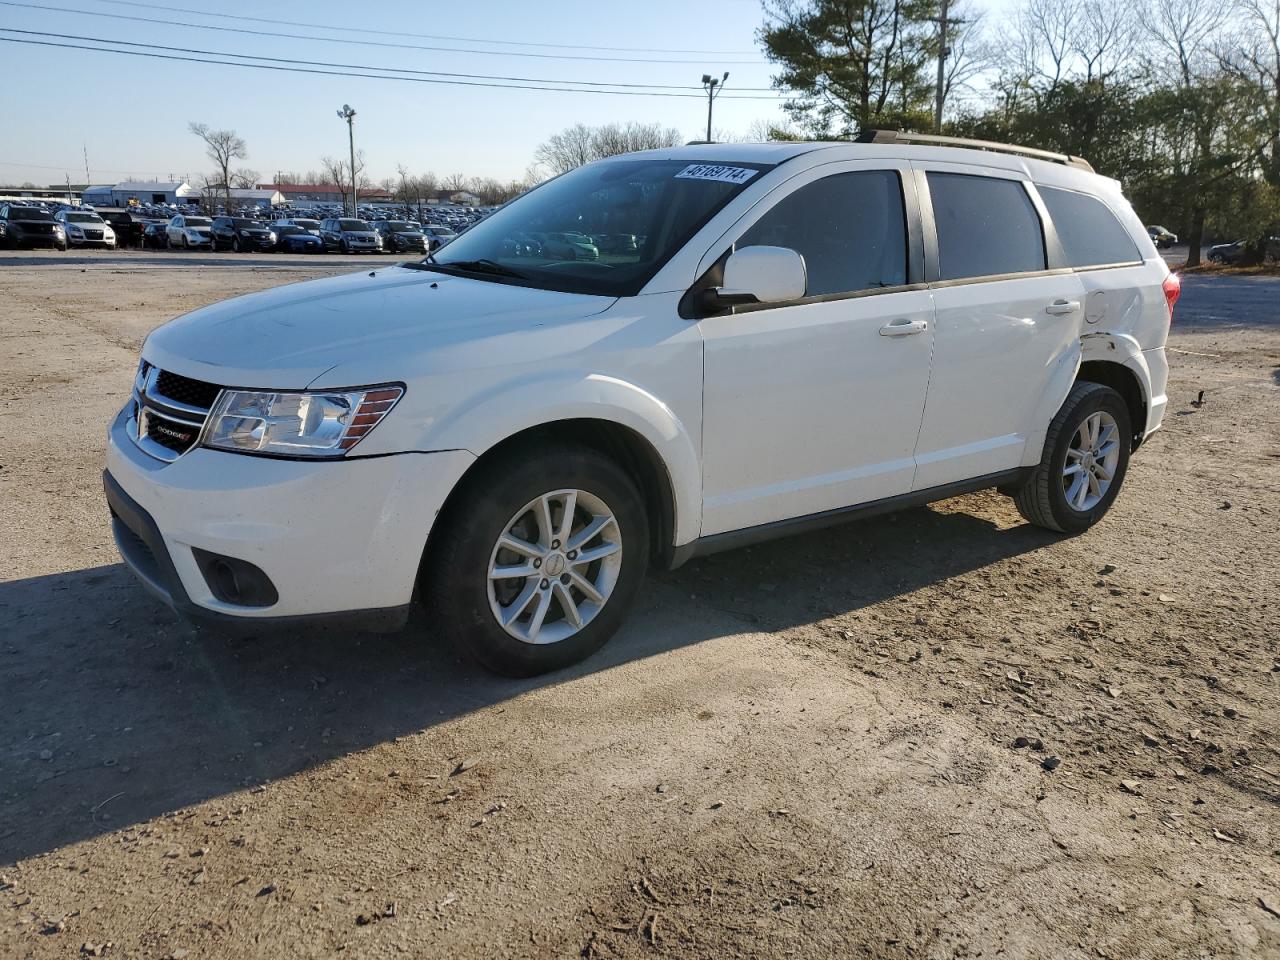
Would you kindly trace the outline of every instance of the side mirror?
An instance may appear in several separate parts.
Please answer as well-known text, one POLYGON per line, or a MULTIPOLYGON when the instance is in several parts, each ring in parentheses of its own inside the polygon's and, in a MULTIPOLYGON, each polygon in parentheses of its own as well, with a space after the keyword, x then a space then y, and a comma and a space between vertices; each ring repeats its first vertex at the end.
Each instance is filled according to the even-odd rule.
POLYGON ((803 298, 807 289, 807 271, 803 257, 796 251, 788 248, 772 246, 751 246, 736 251, 725 261, 723 286, 706 290, 707 306, 717 311, 736 305, 756 303, 780 303, 803 298))

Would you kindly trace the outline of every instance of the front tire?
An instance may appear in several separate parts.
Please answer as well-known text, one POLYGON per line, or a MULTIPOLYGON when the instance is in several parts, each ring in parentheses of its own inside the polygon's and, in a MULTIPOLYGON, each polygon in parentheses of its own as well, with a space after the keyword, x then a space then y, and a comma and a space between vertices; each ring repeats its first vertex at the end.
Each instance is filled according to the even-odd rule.
POLYGON ((613 461, 589 448, 559 443, 518 445, 499 459, 480 467, 450 504, 432 540, 419 587, 433 619, 460 648, 490 670, 509 676, 531 676, 566 667, 595 653, 617 630, 634 600, 646 570, 649 553, 649 530, 643 500, 630 477, 613 461))
POLYGON ((1095 524, 1106 514, 1119 492, 1127 472, 1133 435, 1128 405, 1116 390, 1101 384, 1083 381, 1075 384, 1047 431, 1042 459, 1024 485, 1012 495, 1021 515, 1033 524, 1060 532, 1077 535, 1095 524))

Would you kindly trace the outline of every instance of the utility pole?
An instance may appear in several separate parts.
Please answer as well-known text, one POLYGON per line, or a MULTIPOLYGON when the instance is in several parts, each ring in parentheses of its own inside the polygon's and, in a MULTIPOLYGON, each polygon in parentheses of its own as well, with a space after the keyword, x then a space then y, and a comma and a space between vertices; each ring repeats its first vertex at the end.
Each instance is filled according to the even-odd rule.
POLYGON ((87 143, 82 142, 82 147, 85 167, 86 187, 88 187, 91 183, 89 169, 89 165, 87 157, 87 143))
POLYGON ((729 75, 727 70, 719 80, 708 74, 702 75, 702 83, 708 95, 708 108, 706 142, 712 142, 712 109, 714 100, 723 89, 723 86, 729 75))
POLYGON ((935 97, 934 134, 940 134, 942 129, 942 118, 945 95, 946 77, 945 64, 950 52, 948 45, 948 25, 960 25, 967 21, 948 17, 949 7, 949 0, 941 0, 940 16, 934 19, 939 25, 939 46, 935 97))
POLYGON ((356 170, 354 144, 353 122, 357 112, 347 104, 344 104, 341 110, 337 111, 337 115, 347 121, 349 129, 350 165, 352 196, 352 204, 351 215, 353 219, 358 217, 357 175, 356 170))

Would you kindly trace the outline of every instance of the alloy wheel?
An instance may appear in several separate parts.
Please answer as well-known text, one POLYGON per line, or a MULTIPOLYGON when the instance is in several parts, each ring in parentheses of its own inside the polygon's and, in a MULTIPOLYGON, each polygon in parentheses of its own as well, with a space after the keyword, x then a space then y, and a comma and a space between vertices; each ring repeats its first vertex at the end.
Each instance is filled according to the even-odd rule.
POLYGON ((488 572, 488 594, 491 611, 504 631, 524 644, 551 644, 570 638, 586 627, 604 608, 618 583, 622 561, 622 544, 619 526, 611 509, 599 497, 582 490, 564 489, 546 493, 524 505, 506 524, 491 553, 488 572))
POLYGON ((1084 512, 1093 509, 1106 495, 1114 479, 1120 456, 1119 428, 1114 418, 1106 411, 1099 411, 1087 416, 1077 429, 1068 447, 1062 477, 1063 488, 1066 502, 1073 510, 1084 512))

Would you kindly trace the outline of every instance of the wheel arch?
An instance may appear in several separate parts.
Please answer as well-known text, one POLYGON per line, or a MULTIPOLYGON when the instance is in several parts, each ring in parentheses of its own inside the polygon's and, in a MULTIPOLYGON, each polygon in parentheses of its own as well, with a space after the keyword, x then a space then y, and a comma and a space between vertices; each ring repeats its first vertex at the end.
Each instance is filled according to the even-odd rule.
POLYGON ((611 459, 633 478, 644 500, 649 527, 653 561, 662 566, 670 565, 675 546, 676 522, 678 511, 674 484, 666 463, 650 441, 637 431, 616 421, 591 417, 576 417, 545 422, 516 431, 495 443, 477 457, 453 488, 440 511, 442 518, 466 488, 493 465, 521 448, 554 442, 570 443, 591 449, 611 459))
POLYGON ((1085 358, 1081 364, 1075 382, 1083 381, 1097 383, 1114 389, 1124 399, 1130 415, 1132 432, 1131 443, 1135 451, 1141 444, 1146 432, 1148 404, 1146 393, 1140 377, 1128 364, 1109 360, 1085 358))

